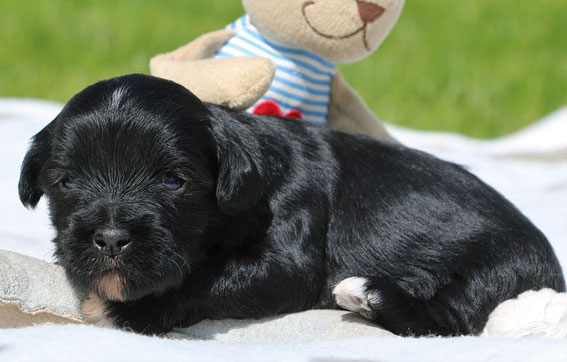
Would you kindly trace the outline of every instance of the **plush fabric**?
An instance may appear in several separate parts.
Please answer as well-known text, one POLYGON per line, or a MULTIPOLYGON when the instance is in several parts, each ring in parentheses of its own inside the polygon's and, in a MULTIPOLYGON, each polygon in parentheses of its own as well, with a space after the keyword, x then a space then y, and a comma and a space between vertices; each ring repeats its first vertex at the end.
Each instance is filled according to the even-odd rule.
POLYGON ((0 327, 7 328, 44 324, 80 323, 82 318, 79 312, 80 308, 79 301, 66 281, 62 268, 53 264, 40 261, 40 260, 12 252, 0 250, 0 327))
POLYGON ((232 343, 213 341, 197 341, 175 340, 142 336, 121 331, 85 326, 70 325, 66 326, 46 326, 12 330, 0 330, 0 358, 5 361, 174 361, 260 361, 305 361, 314 362, 365 361, 404 362, 409 361, 436 362, 449 360, 453 362, 477 362, 481 361, 502 362, 516 361, 564 362, 567 342, 536 338, 515 339, 466 337, 454 338, 430 338, 368 337, 340 339, 322 339, 288 343, 276 340, 265 343, 232 343))
POLYGON ((256 102, 259 95, 265 93, 271 84, 275 71, 275 66, 269 59, 258 57, 248 57, 246 58, 232 58, 199 60, 191 61, 165 60, 156 61, 151 68, 153 73, 163 78, 173 80, 185 86, 200 98, 213 103, 239 109, 246 109, 256 102), (211 77, 212 73, 216 76, 211 77))
POLYGON ((528 291, 522 294, 517 298, 503 302, 493 311, 483 333, 484 336, 512 337, 539 336, 560 339, 567 339, 567 293, 558 293, 549 289, 545 289, 538 291, 528 291))

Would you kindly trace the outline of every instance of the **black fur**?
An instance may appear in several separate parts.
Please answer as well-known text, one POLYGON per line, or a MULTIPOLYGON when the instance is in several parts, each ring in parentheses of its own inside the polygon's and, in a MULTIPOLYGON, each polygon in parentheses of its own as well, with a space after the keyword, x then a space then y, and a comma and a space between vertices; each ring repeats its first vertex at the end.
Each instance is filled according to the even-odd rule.
POLYGON ((491 311, 501 302, 524 291, 546 287, 564 291, 564 282, 558 262, 544 235, 501 195, 459 166, 397 144, 384 143, 362 136, 314 126, 300 121, 253 115, 200 102, 193 94, 173 82, 142 75, 129 75, 100 82, 78 93, 46 128, 36 135, 23 164, 19 190, 23 205, 34 207, 44 193, 49 201, 51 218, 56 230, 56 256, 77 291, 98 291, 96 282, 105 275, 119 276, 125 283, 122 301, 106 300, 107 314, 118 324, 145 333, 159 333, 208 318, 253 318, 314 308, 337 308, 331 293, 333 286, 350 276, 368 277, 369 287, 383 298, 371 316, 387 329, 400 334, 473 334, 481 331, 491 311), (112 223, 128 230, 133 238, 122 254, 114 258, 101 254, 92 241, 94 230, 112 223), (185 181, 180 190, 170 190, 161 182, 163 175, 175 175, 185 181))

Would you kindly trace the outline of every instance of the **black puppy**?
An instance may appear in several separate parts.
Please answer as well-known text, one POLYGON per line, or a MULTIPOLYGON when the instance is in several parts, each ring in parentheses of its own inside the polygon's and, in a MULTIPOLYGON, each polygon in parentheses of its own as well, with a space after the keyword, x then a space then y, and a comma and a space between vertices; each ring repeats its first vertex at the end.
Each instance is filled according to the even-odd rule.
POLYGON ((162 333, 175 326, 189 326, 203 319, 253 318, 314 308, 336 308, 338 303, 399 334, 473 334, 481 331, 491 311, 503 301, 531 289, 549 288, 565 290, 560 267, 546 238, 507 200, 461 167, 408 148, 288 119, 252 115, 203 103, 183 87, 172 82, 144 75, 129 75, 96 83, 73 97, 58 116, 35 137, 23 163, 19 189, 23 205, 34 207, 44 193, 48 199, 52 221, 57 231, 55 254, 72 284, 85 296, 84 313, 144 333, 162 333))

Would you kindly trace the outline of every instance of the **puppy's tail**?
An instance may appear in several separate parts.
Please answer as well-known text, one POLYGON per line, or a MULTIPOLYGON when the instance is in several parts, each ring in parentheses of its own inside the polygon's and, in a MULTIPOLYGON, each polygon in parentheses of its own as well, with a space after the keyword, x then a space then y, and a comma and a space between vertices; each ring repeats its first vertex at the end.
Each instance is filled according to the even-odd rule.
POLYGON ((553 338, 554 339, 567 339, 567 293, 559 293, 551 289, 544 289, 537 291, 527 291, 521 294, 516 298, 505 301, 498 306, 491 314, 482 334, 482 336, 494 337, 523 337, 527 336, 553 338))

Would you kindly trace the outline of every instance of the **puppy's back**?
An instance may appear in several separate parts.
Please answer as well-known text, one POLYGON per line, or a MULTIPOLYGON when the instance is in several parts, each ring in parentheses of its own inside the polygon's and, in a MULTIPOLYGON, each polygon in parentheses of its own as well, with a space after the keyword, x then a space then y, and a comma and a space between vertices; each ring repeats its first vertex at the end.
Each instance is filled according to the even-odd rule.
MULTIPOLYGON (((525 290, 547 288, 564 291, 565 285, 559 263, 545 236, 504 197, 462 167, 436 158, 430 155, 396 144, 381 143, 364 137, 335 132, 331 139, 341 174, 336 190, 334 207, 337 216, 332 218, 327 256, 333 265, 345 265, 331 279, 333 285, 348 277, 367 276, 379 280, 395 281, 393 288, 414 301, 428 301, 427 305, 415 308, 429 311, 431 318, 423 323, 448 324, 447 330, 436 330, 442 334, 479 332, 491 312, 500 302, 516 296, 525 290), (462 312, 451 325, 442 315, 452 308, 462 312), (352 254, 361 256, 356 263, 352 262, 352 254)), ((384 301, 384 307, 395 309, 399 306, 384 301)), ((389 325, 388 321, 378 320, 384 325, 389 325)), ((405 304, 398 295, 398 304, 405 304)))

